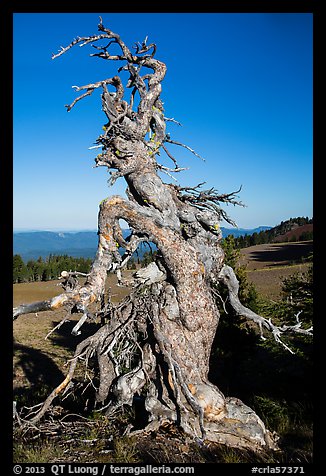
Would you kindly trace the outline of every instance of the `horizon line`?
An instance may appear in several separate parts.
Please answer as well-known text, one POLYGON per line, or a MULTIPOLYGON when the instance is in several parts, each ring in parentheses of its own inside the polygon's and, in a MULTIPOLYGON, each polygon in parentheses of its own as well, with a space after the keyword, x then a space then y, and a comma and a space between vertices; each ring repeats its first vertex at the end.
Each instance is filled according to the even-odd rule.
MULTIPOLYGON (((13 233, 42 232, 65 233, 91 232, 96 232, 99 231, 95 228, 68 229, 60 228, 13 228, 13 233)), ((274 226, 266 225, 261 225, 250 227, 240 227, 242 226, 231 227, 223 226, 222 224, 221 228, 233 230, 250 230, 264 227, 268 228, 272 228, 274 226)), ((129 228, 121 228, 124 230, 129 230, 129 228)))

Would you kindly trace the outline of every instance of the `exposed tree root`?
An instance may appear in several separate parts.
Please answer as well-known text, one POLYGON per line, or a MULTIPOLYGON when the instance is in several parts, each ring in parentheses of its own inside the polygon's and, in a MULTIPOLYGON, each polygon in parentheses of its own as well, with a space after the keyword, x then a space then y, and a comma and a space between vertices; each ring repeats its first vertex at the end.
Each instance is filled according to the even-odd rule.
MULTIPOLYGON (((227 398, 199 372, 200 362, 189 373, 188 362, 181 359, 172 346, 170 336, 162 333, 160 319, 165 321, 171 319, 175 326, 180 326, 176 320, 175 293, 171 293, 171 285, 164 282, 147 285, 141 285, 121 304, 114 308, 109 321, 94 334, 80 343, 77 347, 66 378, 52 392, 33 417, 24 423, 35 425, 42 419, 51 406, 55 398, 62 395, 73 378, 77 363, 81 361, 86 367, 91 356, 96 357, 99 370, 99 385, 96 392, 97 410, 110 415, 125 405, 133 406, 134 397, 142 398, 150 420, 143 431, 154 431, 167 422, 177 424, 188 434, 200 441, 207 440, 232 446, 258 450, 260 448, 277 449, 277 437, 269 432, 257 415, 237 398, 227 398), (169 316, 166 309, 170 309, 169 316)), ((192 359, 200 359, 200 353, 196 353, 196 333, 185 330, 183 338, 179 340, 179 352, 183 354, 192 349, 192 359), (185 347, 180 348, 181 341, 185 347)))

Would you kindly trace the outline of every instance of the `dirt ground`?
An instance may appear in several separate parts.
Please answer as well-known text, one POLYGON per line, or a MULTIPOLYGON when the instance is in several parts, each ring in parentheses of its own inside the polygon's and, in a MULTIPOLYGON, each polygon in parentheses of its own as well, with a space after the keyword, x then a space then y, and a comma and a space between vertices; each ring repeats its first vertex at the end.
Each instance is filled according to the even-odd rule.
MULTIPOLYGON (((61 382, 66 372, 68 359, 72 357, 76 345, 83 339, 94 332, 99 324, 91 322, 84 325, 82 335, 75 337, 70 334, 80 315, 71 315, 69 322, 64 323, 61 327, 46 338, 47 334, 65 317, 65 309, 45 312, 37 314, 30 314, 17 319, 14 323, 13 329, 14 343, 14 388, 19 391, 34 384, 38 386, 51 387, 61 382), (36 367, 39 372, 34 372, 36 367)), ((275 300, 280 299, 282 280, 288 276, 306 271, 309 265, 308 263, 294 263, 312 252, 312 242, 301 242, 299 243, 291 243, 259 245, 242 249, 239 264, 247 265, 247 272, 248 280, 254 284, 258 292, 264 297, 275 300)), ((13 288, 14 305, 48 299, 62 292, 59 281, 40 282, 15 284, 13 288)), ((115 304, 120 301, 129 293, 129 289, 117 286, 116 275, 109 275, 107 286, 110 287, 112 300, 115 304)))
POLYGON ((282 243, 272 243, 253 246, 241 249, 241 256, 238 264, 246 264, 248 269, 250 271, 268 268, 278 268, 284 266, 290 266, 295 264, 299 264, 313 252, 313 241, 302 241, 304 242, 282 243))
MULTIPOLYGON (((13 284, 13 299, 14 297, 13 305, 16 306, 23 303, 29 303, 40 300, 51 298, 55 296, 63 291, 60 285, 61 281, 57 280, 51 281, 13 284)), ((107 285, 111 290, 112 302, 119 302, 124 296, 128 294, 128 288, 117 286, 116 277, 117 276, 109 274, 108 276, 107 285)), ((130 271, 123 272, 127 275, 131 272, 130 271)))
POLYGON ((253 283, 257 290, 263 297, 275 300, 280 299, 282 281, 286 278, 297 273, 301 273, 306 272, 310 264, 302 261, 308 257, 313 251, 313 241, 305 242, 263 244, 241 249, 239 265, 246 265, 248 280, 253 283))
MULTIPOLYGON (((65 376, 67 369, 66 362, 72 357, 77 344, 89 335, 93 334, 99 324, 91 322, 84 324, 81 336, 72 336, 71 331, 78 321, 80 314, 72 314, 67 321, 61 327, 46 338, 49 333, 65 316, 66 311, 62 309, 54 311, 49 311, 22 316, 14 321, 13 328, 14 350, 14 391, 18 393, 24 393, 24 389, 31 386, 50 388, 59 384, 65 376)), ((13 306, 25 303, 50 299, 63 291, 60 285, 60 281, 22 283, 13 285, 13 306)), ((115 275, 108 275, 107 285, 110 289, 113 304, 119 302, 130 292, 128 288, 117 286, 115 275)))
MULTIPOLYGON (((183 463, 196 462, 257 462, 257 455, 251 456, 230 448, 206 447, 200 448, 179 435, 163 432, 131 438, 124 437, 106 438, 111 427, 107 422, 95 419, 87 421, 85 435, 55 434, 51 428, 51 440, 35 445, 33 440, 26 448, 26 442, 17 441, 15 462, 65 462, 69 461, 135 463, 139 462, 158 463, 179 462, 183 463), (102 425, 105 429, 104 440, 101 434, 102 425)), ((69 321, 46 338, 47 334, 65 317, 65 310, 57 310, 22 316, 13 322, 14 350, 14 368, 13 383, 14 397, 19 409, 24 405, 32 406, 44 401, 49 394, 66 376, 69 362, 78 343, 96 331, 100 324, 94 322, 84 323, 81 336, 72 336, 71 331, 81 315, 71 315, 69 321)), ((241 250, 241 264, 247 264, 248 279, 254 283, 259 293, 272 299, 279 299, 281 280, 286 276, 306 270, 309 263, 294 263, 312 251, 312 243, 294 243, 290 244, 261 245, 241 250)), ((14 305, 48 299, 62 292, 59 281, 15 284, 13 288, 14 305)), ((129 293, 129 289, 116 286, 116 276, 111 274, 108 278, 112 301, 116 303, 129 293)), ((76 369, 75 378, 82 380, 86 377, 82 366, 76 369)), ((69 423, 65 431, 70 431, 70 426, 78 425, 78 419, 69 423)), ((118 433, 114 422, 112 434, 118 433)), ((60 405, 55 408, 61 409, 60 405)), ((261 459, 265 462, 270 460, 261 459)))

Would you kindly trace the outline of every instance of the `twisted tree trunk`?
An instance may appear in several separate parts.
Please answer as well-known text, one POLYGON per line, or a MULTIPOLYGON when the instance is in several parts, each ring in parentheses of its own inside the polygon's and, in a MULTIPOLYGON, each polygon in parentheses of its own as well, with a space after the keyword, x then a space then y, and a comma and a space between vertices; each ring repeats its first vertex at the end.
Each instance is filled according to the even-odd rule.
POLYGON ((31 312, 56 309, 64 305, 69 312, 76 311, 83 313, 73 332, 78 334, 83 323, 92 315, 89 310, 90 303, 102 299, 108 270, 117 273, 119 281, 123 282, 121 271, 141 241, 154 242, 159 252, 156 262, 134 273, 133 291, 120 305, 114 306, 110 303, 101 312, 107 318, 96 333, 78 345, 67 377, 50 395, 31 422, 36 423, 45 413, 56 396, 65 389, 72 379, 77 362, 81 358, 85 358, 86 364, 90 356, 96 356, 99 369, 99 386, 96 399, 109 413, 123 405, 132 405, 135 396, 142 396, 148 415, 148 428, 155 428, 166 421, 174 422, 194 437, 251 449, 277 449, 276 441, 253 410, 235 398, 227 398, 208 381, 209 361, 213 340, 219 323, 219 312, 214 295, 215 289, 223 284, 228 287, 231 303, 236 311, 268 329, 282 345, 280 337, 284 331, 311 333, 311 329, 304 331, 299 325, 280 328, 242 306, 237 297, 237 282, 232 269, 225 266, 219 224, 220 218, 229 219, 221 207, 221 203, 242 204, 235 200, 235 193, 220 195, 214 189, 202 190, 200 185, 193 188, 184 188, 163 182, 157 171, 172 173, 182 171, 166 145, 175 144, 190 148, 172 140, 166 132, 166 123, 170 120, 164 116, 161 99, 161 84, 166 72, 166 65, 153 57, 157 46, 145 42, 136 46, 136 54, 132 54, 119 36, 103 26, 101 19, 98 35, 76 39, 53 57, 58 57, 77 44, 81 46, 96 42, 97 52, 92 55, 107 60, 122 61, 130 76, 126 87, 132 89, 128 103, 124 98, 125 90, 119 76, 81 87, 75 87, 77 91, 86 91, 67 107, 68 111, 82 98, 91 94, 97 88, 102 88, 102 108, 108 120, 96 143, 103 151, 95 158, 96 166, 104 166, 111 170, 111 183, 122 176, 127 182, 127 200, 117 195, 101 201, 98 220, 98 249, 91 271, 83 285, 79 285, 48 301, 19 306, 14 309, 14 317, 31 312), (156 161, 162 149, 174 164, 173 170, 156 161), (119 222, 120 218, 127 222, 131 231, 130 237, 124 240, 119 222), (113 42, 120 47, 121 55, 111 55, 108 49, 113 42), (136 92, 140 96, 137 108, 133 108, 136 92), (120 246, 126 250, 122 257, 119 252, 120 246))

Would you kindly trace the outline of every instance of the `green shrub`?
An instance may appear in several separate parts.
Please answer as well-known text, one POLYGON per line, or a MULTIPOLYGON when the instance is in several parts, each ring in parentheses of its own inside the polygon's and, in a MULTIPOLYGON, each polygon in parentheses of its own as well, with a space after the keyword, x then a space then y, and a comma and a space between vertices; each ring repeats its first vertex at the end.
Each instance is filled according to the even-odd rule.
POLYGON ((276 431, 279 435, 287 431, 289 427, 290 423, 289 410, 286 404, 278 400, 265 396, 255 396, 253 400, 254 402, 255 409, 270 431, 276 431))

